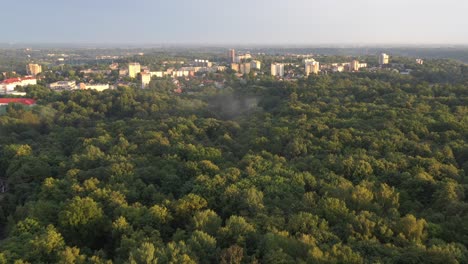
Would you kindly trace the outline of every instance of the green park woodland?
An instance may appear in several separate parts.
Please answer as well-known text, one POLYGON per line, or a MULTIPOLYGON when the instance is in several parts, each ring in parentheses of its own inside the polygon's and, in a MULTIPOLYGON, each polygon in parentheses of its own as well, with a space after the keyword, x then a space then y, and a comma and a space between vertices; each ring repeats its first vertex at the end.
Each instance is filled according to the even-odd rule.
POLYGON ((468 263, 468 66, 454 61, 427 60, 424 65, 407 75, 386 71, 312 75, 295 81, 277 80, 270 76, 235 78, 234 73, 224 72, 224 88, 217 88, 212 85, 198 85, 181 93, 174 93, 175 83, 163 78, 152 78, 148 88, 125 86, 100 92, 89 90, 54 92, 39 83, 21 89, 38 102, 30 108, 10 103, 0 118, 0 264, 50 263, 75 264, 146 263, 269 263, 468 263))

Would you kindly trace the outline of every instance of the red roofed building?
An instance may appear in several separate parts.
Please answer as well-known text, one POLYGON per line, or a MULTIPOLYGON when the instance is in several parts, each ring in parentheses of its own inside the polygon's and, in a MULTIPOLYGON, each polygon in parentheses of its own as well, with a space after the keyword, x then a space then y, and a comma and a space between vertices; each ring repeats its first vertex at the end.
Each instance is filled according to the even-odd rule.
POLYGON ((0 83, 0 93, 2 93, 6 94, 11 92, 18 86, 36 85, 37 81, 35 77, 34 77, 28 76, 30 77, 17 78, 13 78, 7 79, 0 83))
POLYGON ((3 105, 7 105, 10 103, 16 103, 25 105, 30 106, 37 104, 35 103, 37 102, 33 99, 29 98, 0 98, 0 106, 3 105))

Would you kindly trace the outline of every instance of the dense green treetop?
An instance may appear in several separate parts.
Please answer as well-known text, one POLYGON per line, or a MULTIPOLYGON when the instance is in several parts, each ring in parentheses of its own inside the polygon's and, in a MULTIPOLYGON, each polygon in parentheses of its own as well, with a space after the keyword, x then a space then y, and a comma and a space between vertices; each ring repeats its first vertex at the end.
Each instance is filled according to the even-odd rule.
POLYGON ((7 188, 0 195, 0 263, 468 263, 468 197, 467 193, 468 149, 468 71, 460 65, 450 64, 459 75, 429 74, 428 69, 441 66, 435 61, 411 76, 403 76, 389 72, 315 76, 295 82, 283 82, 265 78, 252 79, 242 83, 232 79, 227 80, 226 88, 198 87, 179 95, 173 93, 171 83, 164 80, 154 80, 146 90, 123 87, 102 92, 84 91, 52 93, 40 85, 26 88, 29 95, 38 99, 38 105, 30 109, 9 105, 6 114, 0 117, 0 181, 7 188))

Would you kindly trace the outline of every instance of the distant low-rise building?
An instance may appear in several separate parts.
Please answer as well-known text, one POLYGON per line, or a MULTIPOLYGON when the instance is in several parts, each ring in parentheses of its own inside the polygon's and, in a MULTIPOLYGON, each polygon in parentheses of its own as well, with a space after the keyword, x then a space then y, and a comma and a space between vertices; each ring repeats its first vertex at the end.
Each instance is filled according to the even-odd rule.
POLYGON ((333 66, 332 67, 332 71, 335 72, 343 72, 345 69, 345 65, 335 65, 333 66))
POLYGON ((38 80, 34 77, 30 76, 29 77, 17 78, 13 78, 7 79, 0 83, 0 93, 7 94, 8 94, 14 91, 17 86, 24 87, 22 86, 32 85, 36 85, 38 80))
POLYGON ((163 78, 166 74, 165 72, 161 71, 153 71, 155 72, 150 72, 150 76, 152 77, 154 76, 159 78, 163 78))
POLYGON ((72 90, 77 89, 77 86, 75 81, 59 81, 57 82, 56 82, 49 84, 49 88, 53 90, 59 91, 66 90, 72 90))
POLYGON ((423 59, 418 59, 420 58, 416 59, 416 63, 420 65, 423 65, 424 61, 423 59))
POLYGON ((401 70, 400 74, 405 75, 410 75, 413 70, 411 69, 406 69, 402 71, 401 70))
POLYGON ((117 63, 113 63, 108 67, 112 70, 116 70, 119 69, 119 64, 117 63))
POLYGON ((239 72, 240 70, 240 65, 237 63, 231 63, 231 69, 236 72, 239 72))
POLYGON ((177 70, 179 71, 174 71, 172 75, 174 77, 186 77, 190 76, 190 71, 183 71, 177 70))
POLYGON ((110 85, 108 84, 90 84, 80 83, 79 85, 79 89, 82 90, 89 89, 91 90, 102 91, 106 90, 110 88, 110 85))
POLYGON ((105 74, 107 75, 111 73, 111 70, 107 70, 91 69, 84 69, 86 70, 81 70, 80 73, 87 74, 105 74))
POLYGON ((227 67, 225 66, 216 66, 216 71, 223 72, 225 71, 227 67))
POLYGON ((129 72, 128 73, 128 69, 122 68, 120 69, 119 70, 119 76, 123 77, 121 76, 127 76, 129 72))
POLYGON ((22 104, 27 106, 31 106, 36 104, 36 102, 34 99, 28 98, 0 98, 0 106, 2 106, 7 105, 11 103, 15 103, 22 104))

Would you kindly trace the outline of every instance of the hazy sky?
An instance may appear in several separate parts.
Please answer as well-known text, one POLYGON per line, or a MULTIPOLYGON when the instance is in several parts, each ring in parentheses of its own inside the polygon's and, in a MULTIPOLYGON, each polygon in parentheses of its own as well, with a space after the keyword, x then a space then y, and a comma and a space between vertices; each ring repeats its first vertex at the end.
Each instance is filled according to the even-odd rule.
POLYGON ((468 44, 468 0, 274 0, 104 0, 5 0, 1 5, 3 26, 0 43, 30 42, 55 43, 187 43, 210 44, 327 44, 331 43, 358 44, 468 44))

